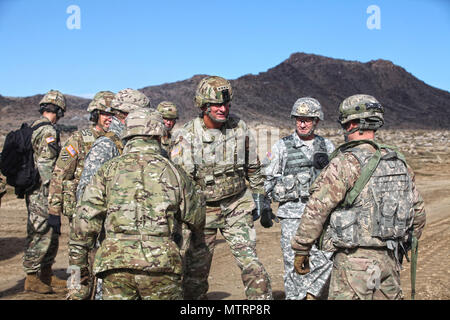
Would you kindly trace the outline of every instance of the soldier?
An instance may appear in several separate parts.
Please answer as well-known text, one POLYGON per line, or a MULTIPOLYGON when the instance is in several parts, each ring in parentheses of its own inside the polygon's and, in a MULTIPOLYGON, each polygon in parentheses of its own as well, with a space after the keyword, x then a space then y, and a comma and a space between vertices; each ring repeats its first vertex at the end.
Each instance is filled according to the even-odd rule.
POLYGON ((256 255, 256 235, 253 223, 253 212, 257 216, 262 215, 261 220, 266 228, 272 225, 272 215, 265 200, 264 183, 258 158, 250 143, 250 134, 245 122, 233 115, 229 115, 230 105, 232 98, 232 89, 230 83, 221 77, 213 76, 202 79, 197 88, 194 103, 202 111, 199 117, 190 121, 177 131, 173 139, 174 143, 171 153, 171 159, 182 166, 186 171, 202 189, 206 200, 206 220, 204 233, 192 233, 190 246, 186 254, 186 272, 184 281, 185 299, 205 299, 208 288, 208 278, 214 250, 218 228, 228 243, 241 271, 246 295, 249 299, 272 299, 270 277, 256 255), (250 191, 246 186, 246 177, 249 181, 250 191))
POLYGON ((111 159, 118 156, 122 153, 123 147, 121 139, 121 134, 124 128, 125 120, 128 114, 135 109, 143 107, 150 107, 150 101, 142 92, 128 88, 120 91, 116 94, 111 103, 111 108, 106 109, 108 112, 112 112, 114 115, 111 120, 109 130, 105 135, 98 138, 92 146, 91 150, 87 154, 80 180, 77 189, 76 194, 77 202, 81 197, 84 189, 101 165, 111 159))
POLYGON ((89 105, 87 111, 91 113, 90 119, 93 123, 92 127, 74 132, 68 139, 64 145, 56 163, 52 176, 49 189, 48 207, 49 214, 59 216, 63 213, 71 221, 76 204, 76 190, 83 168, 84 161, 89 150, 97 138, 105 134, 108 130, 111 120, 112 114, 105 111, 111 107, 111 102, 114 97, 114 93, 107 91, 99 91, 89 105))
POLYGON ((25 291, 31 291, 39 293, 53 293, 52 287, 65 287, 65 281, 54 276, 51 269, 58 251, 60 230, 60 216, 48 215, 48 200, 49 184, 56 161, 61 148, 59 134, 54 125, 64 114, 66 110, 65 98, 62 93, 56 90, 49 90, 40 102, 40 108, 41 118, 32 123, 32 127, 42 123, 49 123, 33 131, 31 141, 33 149, 35 167, 39 170, 40 182, 33 190, 25 195, 28 213, 27 228, 27 241, 23 261, 23 266, 26 276, 24 287, 25 291))
POLYGON ((176 123, 178 116, 177 106, 173 103, 168 101, 164 101, 159 103, 157 107, 157 111, 158 111, 162 114, 167 131, 166 135, 161 137, 161 142, 162 154, 167 157, 169 157, 171 148, 171 132, 176 123))
MULTIPOLYGON (((160 112, 148 109, 138 109, 128 115, 123 137, 127 141, 122 155, 113 159, 99 169, 86 189, 81 200, 81 205, 74 220, 76 231, 72 234, 69 245, 70 264, 80 267, 82 280, 87 274, 87 252, 93 248, 96 237, 104 224, 106 231, 106 236, 95 256, 94 273, 103 279, 103 299, 182 299, 182 264, 179 249, 173 239, 172 231, 176 220, 188 224, 191 228, 199 230, 203 229, 205 216, 200 190, 197 191, 192 180, 181 170, 176 168, 170 161, 161 155, 159 137, 165 134, 165 127, 160 112)), ((80 297, 81 288, 70 292, 69 299, 80 297)))
MULTIPOLYGON (((87 155, 79 183, 77 189, 76 194, 77 204, 80 200, 85 188, 100 167, 109 160, 118 156, 123 152, 122 133, 125 126, 125 121, 129 113, 139 108, 150 108, 150 101, 142 92, 128 88, 120 91, 115 95, 111 103, 111 107, 106 110, 114 114, 111 120, 108 132, 96 140, 87 155)), ((96 299, 101 299, 102 293, 102 284, 100 278, 97 284, 95 296, 96 299)), ((104 235, 102 232, 98 240, 101 242, 104 235)))
POLYGON ((282 139, 275 143, 265 162, 265 173, 266 177, 265 190, 271 199, 279 203, 277 215, 281 222, 281 245, 284 261, 284 282, 286 299, 299 299, 319 297, 323 288, 327 285, 331 271, 331 253, 320 252, 314 245, 311 251, 311 257, 314 267, 308 275, 300 276, 293 270, 294 254, 290 243, 299 225, 309 194, 309 187, 321 170, 328 162, 328 156, 334 149, 332 142, 320 136, 314 134, 318 122, 324 118, 320 102, 313 98, 305 97, 297 100, 292 108, 291 117, 296 119, 296 129, 294 133, 282 139))
POLYGON ((311 187, 311 194, 295 237, 292 241, 292 247, 296 253, 294 265, 298 273, 305 274, 309 271, 308 258, 311 248, 317 239, 321 238, 320 244, 324 250, 334 252, 329 294, 329 299, 402 299, 403 295, 400 285, 400 276, 399 249, 410 235, 419 238, 425 225, 426 218, 423 200, 415 186, 413 171, 406 163, 402 154, 394 147, 375 142, 375 133, 384 123, 383 115, 384 109, 374 97, 362 94, 347 97, 339 107, 340 115, 339 119, 347 142, 342 145, 332 154, 330 163, 320 174, 311 187))

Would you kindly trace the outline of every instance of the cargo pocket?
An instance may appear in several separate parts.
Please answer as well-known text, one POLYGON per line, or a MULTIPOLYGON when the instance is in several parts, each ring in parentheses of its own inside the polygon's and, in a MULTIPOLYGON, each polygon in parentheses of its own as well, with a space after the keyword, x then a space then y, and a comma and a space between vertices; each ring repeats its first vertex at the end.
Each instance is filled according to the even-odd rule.
POLYGON ((70 180, 65 180, 63 183, 63 215, 71 219, 73 215, 76 207, 76 193, 77 185, 74 181, 70 180))
POLYGON ((332 232, 332 237, 333 243, 336 247, 347 248, 353 248, 358 246, 359 242, 358 233, 357 214, 354 210, 337 211, 333 212, 330 219, 330 223, 332 232))

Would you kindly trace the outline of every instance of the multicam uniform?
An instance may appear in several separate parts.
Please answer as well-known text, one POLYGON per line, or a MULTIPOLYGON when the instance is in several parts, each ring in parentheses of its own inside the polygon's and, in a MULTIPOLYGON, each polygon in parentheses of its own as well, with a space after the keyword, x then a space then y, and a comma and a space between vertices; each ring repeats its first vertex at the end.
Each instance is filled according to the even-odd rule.
POLYGON ((54 167, 61 148, 59 138, 59 134, 51 122, 46 117, 42 117, 38 120, 33 122, 32 126, 47 122, 50 125, 45 125, 40 127, 33 132, 31 140, 34 154, 35 165, 39 172, 40 176, 40 184, 30 193, 26 194, 26 203, 28 212, 27 229, 27 242, 23 262, 24 271, 28 274, 37 272, 44 268, 52 265, 57 254, 59 243, 58 234, 47 224, 48 216, 48 201, 49 185, 54 167))
MULTIPOLYGON (((403 295, 400 285, 398 254, 399 245, 405 241, 411 231, 413 236, 419 238, 425 225, 426 218, 423 200, 416 188, 414 181, 414 174, 401 155, 394 147, 375 145, 373 140, 356 140, 339 147, 339 151, 315 181, 311 188, 311 194, 295 237, 292 241, 292 247, 300 259, 308 253, 325 228, 322 241, 324 250, 334 252, 329 299, 402 299, 403 295), (371 166, 377 155, 380 159, 377 166, 371 166), (367 173, 367 169, 372 167, 373 171, 367 173)), ((344 100, 340 107, 341 123, 356 119, 364 119, 355 130, 375 130, 383 124, 383 115, 384 110, 375 98, 365 95, 355 95, 344 100)))
MULTIPOLYGON (((76 231, 72 236, 69 244, 70 254, 70 263, 80 267, 82 271, 87 269, 87 259, 88 251, 93 248, 96 236, 104 225, 106 232, 106 237, 96 254, 94 266, 94 273, 103 279, 103 299, 182 299, 182 262, 178 246, 172 239, 175 220, 188 224, 194 230, 201 230, 204 224, 204 208, 200 194, 189 177, 181 170, 176 169, 172 163, 161 155, 160 145, 156 140, 131 136, 126 145, 122 156, 116 157, 100 168, 86 189, 81 200, 81 206, 74 220, 76 231)), ((152 112, 148 109, 142 109, 131 113, 127 119, 127 131, 133 133, 132 120, 152 112)))
POLYGON ((306 297, 307 292, 317 297, 321 296, 322 291, 328 282, 332 264, 330 260, 331 254, 320 251, 314 246, 311 253, 311 257, 314 267, 309 274, 303 276, 296 274, 293 268, 294 254, 290 243, 299 225, 309 194, 309 187, 320 171, 314 168, 312 162, 314 153, 321 152, 327 154, 333 153, 334 147, 331 141, 316 135, 311 144, 304 141, 295 132, 275 143, 265 162, 265 191, 273 201, 279 202, 277 216, 280 220, 282 233, 280 241, 284 259, 284 282, 286 299, 302 299, 306 297))
POLYGON ((67 140, 62 149, 55 166, 49 188, 49 213, 60 216, 61 212, 71 220, 76 206, 76 191, 83 169, 85 158, 96 139, 105 134, 105 131, 99 131, 93 126, 90 128, 81 130, 73 133, 67 140))
POLYGON ((256 236, 251 212, 255 207, 251 192, 256 193, 264 193, 264 182, 261 172, 259 160, 244 162, 244 155, 252 150, 245 150, 245 137, 250 136, 245 122, 231 115, 220 130, 208 130, 202 118, 197 118, 187 123, 175 135, 171 156, 172 161, 182 166, 189 176, 193 178, 203 190, 206 200, 206 221, 204 234, 192 234, 192 241, 186 255, 187 268, 186 272, 185 285, 186 298, 193 299, 205 297, 208 287, 208 278, 215 246, 215 241, 218 228, 229 244, 233 255, 242 271, 242 278, 245 288, 246 296, 250 299, 272 299, 270 279, 268 274, 259 260, 256 253, 256 236), (246 186, 246 177, 248 177, 250 191, 246 186))

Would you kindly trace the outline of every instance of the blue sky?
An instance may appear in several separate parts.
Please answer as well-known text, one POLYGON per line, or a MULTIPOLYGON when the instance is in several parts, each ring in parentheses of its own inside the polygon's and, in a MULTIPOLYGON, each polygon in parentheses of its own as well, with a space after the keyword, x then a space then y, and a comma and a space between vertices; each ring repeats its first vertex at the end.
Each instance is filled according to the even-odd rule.
POLYGON ((269 1, 243 0, 237 1, 169 0, 165 1, 143 0, 52 0, 45 1, 25 0, 0 0, 0 94, 6 96, 26 96, 45 92, 52 88, 69 94, 89 96, 101 90, 117 91, 126 87, 139 88, 187 79, 196 74, 214 74, 233 79, 249 73, 256 74, 278 65, 295 52, 313 53, 330 57, 365 62, 381 58, 401 66, 427 84, 450 91, 450 1, 444 0, 327 0, 287 0, 269 1), (369 5, 376 5, 380 10, 380 29, 368 29, 367 22, 375 12, 366 13, 369 5), (80 29, 68 29, 67 20, 75 22, 73 12, 65 12, 71 4, 80 8, 80 29))

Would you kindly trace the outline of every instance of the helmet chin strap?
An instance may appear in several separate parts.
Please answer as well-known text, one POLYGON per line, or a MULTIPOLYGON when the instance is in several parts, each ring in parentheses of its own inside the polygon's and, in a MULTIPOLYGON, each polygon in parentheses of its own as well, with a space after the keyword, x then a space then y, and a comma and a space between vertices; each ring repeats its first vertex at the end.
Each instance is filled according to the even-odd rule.
POLYGON ((317 126, 318 122, 319 121, 314 120, 314 123, 310 130, 309 129, 308 133, 304 134, 299 133, 297 129, 296 131, 297 135, 302 138, 305 138, 311 136, 314 132, 317 126))

